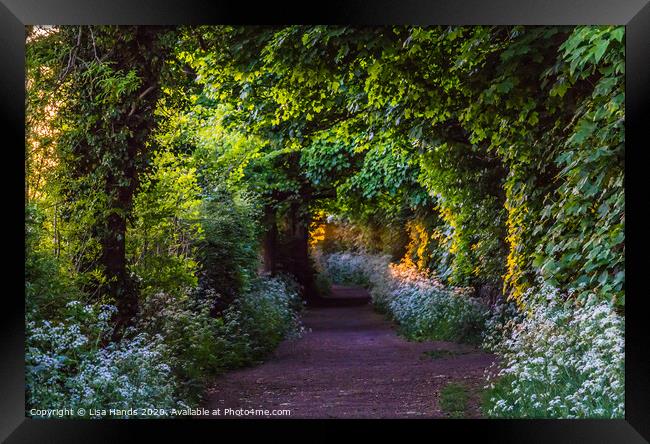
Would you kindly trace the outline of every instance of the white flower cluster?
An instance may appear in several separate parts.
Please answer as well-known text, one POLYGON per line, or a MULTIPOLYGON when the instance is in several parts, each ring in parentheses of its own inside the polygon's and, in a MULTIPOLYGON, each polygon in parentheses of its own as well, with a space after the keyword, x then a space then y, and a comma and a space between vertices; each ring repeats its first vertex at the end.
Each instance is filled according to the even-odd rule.
POLYGON ((169 366, 165 362, 165 350, 160 337, 151 337, 141 333, 134 338, 116 343, 110 343, 107 347, 98 350, 86 359, 80 362, 78 373, 65 382, 70 391, 67 403, 75 406, 126 409, 133 406, 140 408, 166 408, 179 406, 174 399, 175 383, 169 366))
POLYGON ((264 353, 275 347, 280 340, 289 337, 298 337, 304 332, 297 312, 302 308, 302 301, 296 289, 291 287, 296 283, 286 279, 275 277, 258 279, 251 290, 245 293, 232 305, 224 313, 225 330, 226 339, 233 344, 241 344, 243 339, 247 342, 246 347, 264 353))
POLYGON ((70 314, 65 323, 45 321, 27 323, 26 376, 28 404, 42 409, 66 407, 75 409, 82 408, 128 408, 133 406, 159 408, 176 406, 173 397, 175 387, 170 368, 165 364, 166 352, 160 337, 151 337, 143 334, 101 347, 101 343, 111 333, 108 321, 116 310, 114 306, 105 305, 98 308, 72 300, 66 307, 70 314))
POLYGON ((325 271, 332 282, 345 285, 354 285, 367 286, 371 284, 370 280, 377 270, 387 269, 389 262, 389 256, 378 256, 349 252, 342 252, 323 256, 320 259, 324 262, 322 267, 325 271))
POLYGON ((495 417, 620 418, 624 417, 624 318, 618 314, 609 302, 597 302, 594 297, 581 305, 574 303, 564 306, 556 290, 544 286, 539 293, 544 297, 534 298, 528 293, 524 299, 532 301, 525 316, 511 320, 505 325, 501 325, 501 341, 488 338, 485 345, 502 356, 501 369, 496 380, 487 385, 492 391, 487 414, 495 417))

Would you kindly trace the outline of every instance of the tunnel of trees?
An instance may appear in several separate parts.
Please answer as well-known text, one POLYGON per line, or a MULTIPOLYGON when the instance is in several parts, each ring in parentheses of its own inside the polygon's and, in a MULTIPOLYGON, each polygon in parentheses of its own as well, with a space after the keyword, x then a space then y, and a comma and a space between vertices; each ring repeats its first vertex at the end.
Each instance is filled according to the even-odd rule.
MULTIPOLYGON (((322 256, 344 250, 370 256, 385 256, 451 288, 463 288, 467 296, 489 307, 510 303, 514 312, 525 313, 544 287, 555 289, 552 297, 574 311, 593 300, 611 307, 613 316, 624 317, 624 27, 530 27, 512 26, 351 28, 331 26, 244 27, 54 26, 26 28, 26 296, 28 339, 28 405, 55 403, 72 396, 79 401, 114 396, 118 388, 83 394, 107 358, 112 375, 130 374, 129 360, 167 363, 147 370, 152 392, 133 396, 161 404, 172 398, 195 399, 209 375, 259 360, 295 327, 301 299, 316 305, 329 291, 323 275, 322 256)), ((603 414, 622 415, 612 407, 603 414)))

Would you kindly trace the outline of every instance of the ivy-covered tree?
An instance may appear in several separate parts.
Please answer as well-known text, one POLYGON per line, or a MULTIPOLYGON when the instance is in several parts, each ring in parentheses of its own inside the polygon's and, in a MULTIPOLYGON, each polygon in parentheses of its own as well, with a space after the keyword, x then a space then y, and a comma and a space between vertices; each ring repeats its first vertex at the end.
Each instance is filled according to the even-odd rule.
POLYGON ((130 322, 137 311, 137 290, 127 268, 126 247, 126 231, 141 173, 147 165, 151 141, 150 137, 155 121, 155 110, 161 87, 161 78, 169 37, 167 30, 155 27, 139 26, 125 27, 79 26, 62 27, 49 31, 56 46, 41 46, 48 51, 39 54, 46 62, 50 90, 60 98, 52 100, 57 122, 56 158, 58 163, 54 173, 61 195, 61 209, 59 215, 70 226, 68 236, 77 269, 87 277, 86 286, 92 293, 103 295, 116 302, 119 308, 118 325, 123 326, 130 322))

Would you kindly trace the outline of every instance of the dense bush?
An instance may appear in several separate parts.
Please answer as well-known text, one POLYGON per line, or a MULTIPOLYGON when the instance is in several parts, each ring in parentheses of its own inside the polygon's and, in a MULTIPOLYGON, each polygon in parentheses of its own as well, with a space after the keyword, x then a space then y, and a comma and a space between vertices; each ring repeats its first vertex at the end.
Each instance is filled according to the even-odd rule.
POLYGON ((202 237, 196 240, 197 253, 201 266, 199 281, 202 288, 213 289, 221 295, 216 308, 222 310, 240 294, 248 289, 251 279, 255 274, 259 265, 259 223, 260 211, 259 204, 252 195, 244 193, 233 193, 223 189, 211 190, 202 201, 200 213, 201 219, 202 237))
POLYGON ((200 210, 201 206, 200 194, 201 190, 197 183, 196 172, 187 156, 178 156, 169 151, 160 150, 152 156, 152 170, 141 179, 139 189, 134 199, 134 215, 127 229, 126 244, 130 270, 137 278, 141 292, 145 295, 161 291, 181 294, 186 287, 196 286, 197 282, 196 274, 200 266, 196 258, 195 240, 201 238, 200 210))
POLYGON ((487 415, 495 417, 618 418, 624 417, 624 319, 617 314, 612 302, 600 302, 594 296, 582 305, 564 304, 557 302, 561 298, 557 291, 544 285, 542 292, 534 295, 530 292, 526 296, 531 302, 528 312, 506 322, 494 325, 493 335, 486 338, 485 346, 499 354, 503 360, 496 376, 492 370, 488 378, 497 378, 489 384, 484 408, 487 415))
MULTIPOLYGON (((324 259, 323 268, 327 276, 333 283, 347 285, 356 285, 365 287, 369 287, 371 282, 370 280, 377 260, 373 257, 362 254, 349 252, 343 253, 335 253, 323 256, 322 261, 324 259), (371 258, 376 260, 371 263, 371 258)), ((387 259, 383 262, 387 265, 387 259)))
POLYGON ((47 233, 43 227, 45 216, 35 203, 25 206, 25 304, 27 316, 45 319, 59 316, 61 309, 75 297, 75 288, 69 277, 62 269, 60 262, 50 248, 43 246, 47 233))
POLYGON ((448 289, 436 278, 429 276, 403 264, 390 264, 388 256, 374 256, 345 252, 324 256, 324 269, 333 282, 345 284, 366 285, 369 289, 374 303, 380 311, 386 312, 399 324, 400 330, 406 337, 416 340, 454 340, 475 343, 480 342, 488 309, 481 303, 469 296, 468 291, 460 288, 448 289))
MULTIPOLYGON (((186 294, 180 297, 169 293, 159 292, 147 298, 142 307, 142 315, 138 325, 140 329, 151 334, 158 333, 169 351, 169 364, 178 383, 179 396, 189 400, 197 398, 207 378, 218 373, 227 367, 231 360, 228 355, 223 319, 219 317, 212 317, 210 313, 215 299, 201 298, 186 294)), ((205 296, 218 297, 211 292, 205 296)))
POLYGON ((229 366, 233 367, 255 363, 275 348, 286 337, 300 334, 301 328, 297 313, 302 306, 302 301, 299 296, 297 284, 292 280, 285 277, 262 278, 253 283, 252 289, 236 300, 224 313, 225 333, 227 337, 230 359, 229 366))

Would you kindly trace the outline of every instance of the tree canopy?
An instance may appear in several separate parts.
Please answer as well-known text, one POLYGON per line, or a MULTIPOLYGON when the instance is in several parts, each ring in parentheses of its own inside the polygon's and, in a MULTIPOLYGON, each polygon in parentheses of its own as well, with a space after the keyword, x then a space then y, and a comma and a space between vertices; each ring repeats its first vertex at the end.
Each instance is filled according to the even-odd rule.
MULTIPOLYGON (((31 30, 28 49, 28 140, 32 140, 26 188, 29 201, 57 200, 52 215, 68 244, 63 248, 57 235, 57 251, 64 250, 75 266, 115 299, 133 293, 126 271, 147 254, 127 251, 129 224, 136 238, 142 222, 133 222, 146 205, 171 205, 165 214, 182 213, 190 231, 193 208, 217 189, 258 195, 264 212, 261 231, 304 252, 300 260, 272 258, 283 250, 276 244, 267 259, 300 276, 309 287, 306 246, 307 227, 322 212, 343 217, 376 233, 387 226, 413 238, 405 255, 458 284, 490 285, 516 298, 539 277, 548 283, 584 294, 593 291, 623 304, 624 33, 621 27, 398 27, 358 28, 321 26, 253 27, 208 26, 187 28, 127 27, 64 27, 31 30), (181 195, 165 204, 155 199, 170 199, 170 186, 181 195)), ((367 248, 389 248, 376 242, 367 248)))

